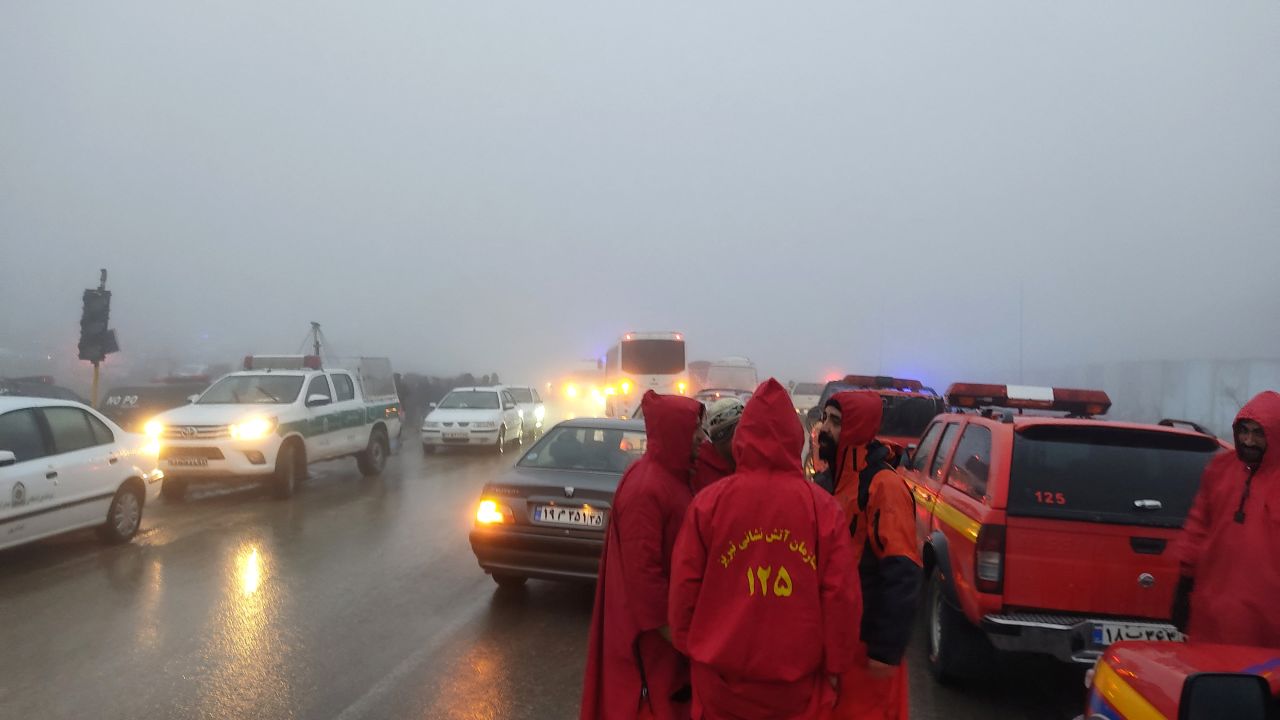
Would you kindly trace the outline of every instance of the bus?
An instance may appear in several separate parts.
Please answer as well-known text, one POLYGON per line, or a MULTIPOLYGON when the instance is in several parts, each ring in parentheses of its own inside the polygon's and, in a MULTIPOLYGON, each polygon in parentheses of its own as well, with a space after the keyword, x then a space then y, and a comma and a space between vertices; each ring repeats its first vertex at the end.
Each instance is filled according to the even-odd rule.
POLYGON ((605 386, 602 391, 605 415, 609 417, 628 417, 633 413, 644 393, 651 389, 661 393, 687 395, 689 390, 684 335, 679 332, 632 332, 624 334, 606 353, 604 367, 605 386))

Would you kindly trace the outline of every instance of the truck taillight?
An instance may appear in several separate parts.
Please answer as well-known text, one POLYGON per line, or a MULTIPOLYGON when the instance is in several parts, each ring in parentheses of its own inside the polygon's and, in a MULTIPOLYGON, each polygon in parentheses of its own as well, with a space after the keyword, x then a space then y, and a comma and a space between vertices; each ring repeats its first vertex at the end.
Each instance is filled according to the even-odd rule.
POLYGON ((1001 593, 1003 589, 1003 576, 1005 552, 1006 527, 1001 525, 984 525, 979 532, 975 547, 975 584, 978 591, 988 593, 1001 593))

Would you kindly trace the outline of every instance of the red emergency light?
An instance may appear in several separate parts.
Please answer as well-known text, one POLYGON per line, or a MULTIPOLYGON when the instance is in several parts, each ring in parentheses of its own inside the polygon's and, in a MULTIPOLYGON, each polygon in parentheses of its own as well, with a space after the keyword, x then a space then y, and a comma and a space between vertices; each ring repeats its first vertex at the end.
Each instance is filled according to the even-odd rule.
POLYGON ((914 392, 922 392, 924 388, 923 384, 918 380, 883 376, 845 375, 842 382, 846 384, 873 389, 890 389, 914 392))
POLYGON ((1104 415, 1110 408, 1112 403, 1108 395, 1102 390, 1075 389, 969 383, 955 383, 948 388, 945 394, 948 405, 960 408, 974 408, 993 407, 1056 411, 1085 416, 1104 415))

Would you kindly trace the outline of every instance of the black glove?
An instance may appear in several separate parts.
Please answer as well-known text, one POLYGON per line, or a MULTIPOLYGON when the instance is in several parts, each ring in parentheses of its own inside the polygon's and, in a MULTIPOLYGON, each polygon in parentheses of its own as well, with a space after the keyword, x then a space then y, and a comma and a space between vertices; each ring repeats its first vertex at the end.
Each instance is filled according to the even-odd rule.
POLYGON ((1189 576, 1180 576, 1175 592, 1171 612, 1172 616, 1171 622, 1179 631, 1185 633, 1189 621, 1191 605, 1191 596, 1194 585, 1194 579, 1189 576))

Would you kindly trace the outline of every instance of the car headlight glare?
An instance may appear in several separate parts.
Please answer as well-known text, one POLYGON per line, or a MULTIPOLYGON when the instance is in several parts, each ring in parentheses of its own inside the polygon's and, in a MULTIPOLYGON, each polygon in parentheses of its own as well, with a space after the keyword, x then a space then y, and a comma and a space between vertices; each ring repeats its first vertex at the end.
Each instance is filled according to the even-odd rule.
POLYGON ((274 418, 254 417, 237 424, 229 425, 229 433, 232 438, 238 440, 255 440, 264 438, 275 430, 276 422, 274 418))
POLYGON ((150 438, 159 438, 163 433, 165 428, 163 423, 154 419, 146 422, 144 426, 144 434, 150 438))

